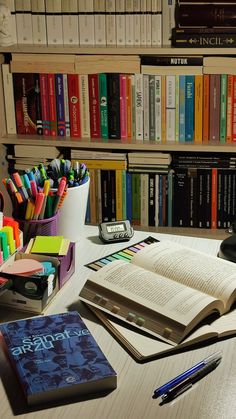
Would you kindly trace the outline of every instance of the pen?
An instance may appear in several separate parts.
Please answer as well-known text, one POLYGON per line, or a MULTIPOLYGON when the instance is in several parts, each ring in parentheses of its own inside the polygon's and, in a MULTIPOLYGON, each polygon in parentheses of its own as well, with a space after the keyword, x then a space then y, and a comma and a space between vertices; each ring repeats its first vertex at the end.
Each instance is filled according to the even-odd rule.
POLYGON ((193 385, 204 377, 218 366, 221 361, 221 358, 218 359, 213 361, 207 364, 198 371, 194 373, 179 384, 168 391, 162 395, 162 404, 167 403, 173 400, 185 392, 193 386, 193 385))
POLYGON ((167 392, 174 387, 182 382, 187 378, 191 376, 194 373, 200 370, 205 366, 210 363, 214 362, 222 358, 222 353, 219 351, 215 353, 204 359, 187 370, 179 375, 160 387, 155 390, 154 391, 154 397, 156 398, 167 392))
POLYGON ((65 177, 62 177, 60 182, 58 188, 56 195, 55 202, 54 201, 53 215, 55 215, 58 209, 59 203, 62 196, 66 187, 67 181, 65 177))
POLYGON ((39 219, 42 219, 46 217, 44 217, 45 211, 47 200, 48 195, 50 188, 50 183, 49 179, 46 179, 44 182, 44 189, 43 187, 44 199, 43 204, 39 215, 39 219))

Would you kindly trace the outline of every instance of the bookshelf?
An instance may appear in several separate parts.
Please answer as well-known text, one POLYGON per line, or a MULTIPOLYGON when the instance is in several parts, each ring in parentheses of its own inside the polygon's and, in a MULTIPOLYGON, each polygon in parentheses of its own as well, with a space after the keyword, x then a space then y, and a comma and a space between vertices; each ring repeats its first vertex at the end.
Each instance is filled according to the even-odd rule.
MULTIPOLYGON (((130 151, 142 151, 165 152, 174 153, 178 152, 189 153, 236 153, 236 144, 212 143, 179 143, 175 142, 165 143, 159 143, 154 141, 144 140, 115 140, 89 139, 82 139, 62 137, 48 137, 33 135, 29 136, 23 135, 10 135, 6 133, 5 115, 3 95, 3 89, 0 90, 0 140, 1 162, 1 178, 7 175, 7 166, 5 158, 6 150, 6 146, 17 144, 50 146, 51 145, 63 148, 67 148, 121 151, 127 152, 130 151)), ((236 56, 236 48, 193 48, 195 49, 187 48, 157 47, 100 47, 60 46, 14 45, 9 47, 0 47, 0 62, 3 63, 6 56, 10 57, 12 53, 25 54, 51 54, 100 55, 154 55, 189 56, 199 55, 208 56, 214 55, 222 56, 227 55, 236 56)), ((226 236, 224 230, 214 230, 191 228, 180 229, 187 234, 198 235, 203 237, 222 238, 226 236)), ((180 228, 156 227, 154 231, 168 231, 177 234, 180 228)), ((0 75, 1 79, 0 81, 2 86, 2 75, 0 75)))

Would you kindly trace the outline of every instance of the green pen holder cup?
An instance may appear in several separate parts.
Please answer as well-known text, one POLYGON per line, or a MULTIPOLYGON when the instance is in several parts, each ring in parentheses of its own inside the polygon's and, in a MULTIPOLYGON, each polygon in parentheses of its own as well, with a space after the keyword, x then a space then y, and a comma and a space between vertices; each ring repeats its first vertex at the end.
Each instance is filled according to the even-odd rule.
POLYGON ((16 221, 18 221, 20 229, 23 233, 23 241, 24 245, 28 243, 30 239, 38 235, 45 236, 50 236, 57 235, 58 233, 58 222, 59 214, 58 211, 55 215, 49 218, 40 220, 21 220, 17 219, 16 221))

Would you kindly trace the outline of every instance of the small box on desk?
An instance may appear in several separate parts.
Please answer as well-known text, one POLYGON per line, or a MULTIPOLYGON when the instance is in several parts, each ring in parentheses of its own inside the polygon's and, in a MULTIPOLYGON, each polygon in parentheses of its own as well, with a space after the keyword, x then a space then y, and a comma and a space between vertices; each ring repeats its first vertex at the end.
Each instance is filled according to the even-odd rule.
MULTIPOLYGON (((59 261, 58 270, 58 281, 59 289, 63 288, 62 287, 69 279, 75 271, 75 242, 70 242, 70 243, 67 254, 62 256, 54 256, 50 257, 59 261)), ((40 254, 33 253, 26 253, 32 257, 33 257, 40 254)), ((21 252, 25 252, 28 246, 24 246, 21 251, 21 252)), ((44 255, 41 254, 39 255, 45 257, 44 255)))
MULTIPOLYGON (((0 305, 4 306, 18 310, 25 311, 33 313, 38 314, 42 313, 57 293, 59 289, 58 273, 60 264, 57 258, 41 255, 34 255, 22 253, 16 253, 14 258, 11 258, 1 267, 3 271, 5 267, 11 265, 15 260, 22 259, 32 259, 37 260, 41 262, 46 261, 51 262, 55 269, 56 270, 51 281, 48 281, 46 287, 41 287, 43 288, 42 295, 36 298, 32 293, 32 296, 28 296, 24 295, 24 289, 22 294, 19 289, 7 289, 0 297, 0 305)), ((38 282, 40 281, 40 277, 35 280, 36 281, 31 280, 31 277, 22 277, 22 287, 28 287, 32 289, 37 287, 38 282)), ((14 285, 14 278, 13 283, 14 285)))

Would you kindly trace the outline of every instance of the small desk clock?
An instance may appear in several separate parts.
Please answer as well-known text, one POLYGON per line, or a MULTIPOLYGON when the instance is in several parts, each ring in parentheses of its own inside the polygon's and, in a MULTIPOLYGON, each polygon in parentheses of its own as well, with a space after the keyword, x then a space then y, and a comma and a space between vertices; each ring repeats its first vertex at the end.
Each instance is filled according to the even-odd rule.
POLYGON ((111 243, 115 242, 128 241, 132 237, 134 233, 129 220, 121 220, 123 221, 107 222, 103 222, 99 224, 99 236, 101 240, 105 243, 111 243))

